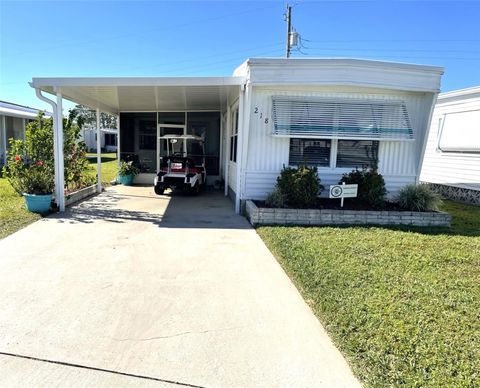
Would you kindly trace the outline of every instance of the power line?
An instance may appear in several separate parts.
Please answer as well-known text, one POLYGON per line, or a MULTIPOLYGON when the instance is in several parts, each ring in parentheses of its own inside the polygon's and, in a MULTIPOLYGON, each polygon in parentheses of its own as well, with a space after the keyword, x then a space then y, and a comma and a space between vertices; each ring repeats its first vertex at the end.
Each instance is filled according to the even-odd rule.
POLYGON ((309 47, 301 46, 306 49, 313 50, 341 51, 366 51, 389 52, 417 52, 450 53, 469 53, 476 54, 480 53, 480 50, 447 50, 437 49, 439 50, 431 49, 395 49, 373 48, 352 48, 348 47, 342 48, 334 47, 336 48, 318 47, 309 47))
MULTIPOLYGON (((207 22, 224 19, 229 17, 241 15, 249 13, 278 7, 278 5, 269 4, 268 6, 255 8, 242 11, 229 13, 224 15, 206 18, 180 24, 170 27, 161 27, 139 32, 131 32, 103 38, 96 38, 92 40, 76 42, 74 43, 75 47, 92 45, 98 43, 121 39, 125 38, 125 37, 140 36, 160 31, 167 31, 176 32, 179 28, 183 28, 198 24, 203 24, 207 22)), ((65 47, 71 47, 73 42, 69 41, 64 44, 47 47, 39 47, 38 50, 24 50, 8 55, 2 55, 3 59, 12 57, 23 54, 30 55, 34 52, 40 52, 44 53, 48 51, 54 50, 65 47)))

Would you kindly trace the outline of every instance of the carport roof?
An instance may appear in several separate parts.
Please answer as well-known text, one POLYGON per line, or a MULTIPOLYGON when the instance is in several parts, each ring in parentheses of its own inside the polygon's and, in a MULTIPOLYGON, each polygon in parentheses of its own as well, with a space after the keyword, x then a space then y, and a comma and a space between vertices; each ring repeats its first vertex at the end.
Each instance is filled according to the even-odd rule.
POLYGON ((121 111, 152 111, 185 110, 221 110, 227 106, 228 97, 238 93, 239 86, 245 83, 245 77, 233 76, 229 77, 98 77, 92 78, 88 77, 33 78, 31 86, 46 92, 54 94, 61 92, 63 98, 106 112, 115 114, 121 111))

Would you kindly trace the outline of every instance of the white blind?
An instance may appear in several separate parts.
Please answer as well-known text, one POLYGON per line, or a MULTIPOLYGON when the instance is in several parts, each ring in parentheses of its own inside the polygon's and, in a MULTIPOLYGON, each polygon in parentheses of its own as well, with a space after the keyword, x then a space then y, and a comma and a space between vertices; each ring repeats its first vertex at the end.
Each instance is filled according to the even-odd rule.
POLYGON ((439 147, 442 151, 459 152, 480 153, 480 110, 451 113, 445 114, 439 140, 439 147))
POLYGON ((297 97, 273 96, 273 110, 274 130, 273 135, 288 137, 354 139, 383 140, 413 140, 413 131, 404 101, 347 99, 328 99, 297 97))

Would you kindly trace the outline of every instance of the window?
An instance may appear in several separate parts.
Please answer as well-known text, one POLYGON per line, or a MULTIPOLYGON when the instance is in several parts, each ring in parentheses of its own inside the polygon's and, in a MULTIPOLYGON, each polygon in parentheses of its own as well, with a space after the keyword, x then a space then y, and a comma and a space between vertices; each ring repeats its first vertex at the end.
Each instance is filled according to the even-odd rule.
POLYGON ((378 155, 379 141, 353 140, 338 140, 336 164, 337 167, 359 168, 357 169, 374 167, 378 160, 378 155))
POLYGON ((116 146, 116 134, 109 133, 105 133, 105 146, 116 146))
POLYGON ((289 165, 299 165, 304 164, 324 167, 328 167, 330 164, 331 140, 319 139, 306 139, 290 138, 290 144, 289 165))
POLYGON ((467 111, 444 114, 443 122, 440 125, 440 131, 438 143, 438 149, 444 152, 446 152, 480 153, 480 110, 475 110, 471 111, 467 111))
POLYGON ((235 162, 235 164, 237 160, 238 130, 238 125, 239 113, 238 108, 233 112, 232 123, 232 134, 230 140, 230 161, 235 162))
POLYGON ((378 156, 379 142, 366 140, 341 140, 317 139, 290 138, 289 165, 296 166, 303 164, 320 167, 357 168, 370 168, 375 166, 378 161, 378 156), (336 160, 336 165, 332 162, 336 160))
POLYGON ((139 148, 145 150, 156 150, 156 122, 148 120, 141 120, 139 124, 139 148))

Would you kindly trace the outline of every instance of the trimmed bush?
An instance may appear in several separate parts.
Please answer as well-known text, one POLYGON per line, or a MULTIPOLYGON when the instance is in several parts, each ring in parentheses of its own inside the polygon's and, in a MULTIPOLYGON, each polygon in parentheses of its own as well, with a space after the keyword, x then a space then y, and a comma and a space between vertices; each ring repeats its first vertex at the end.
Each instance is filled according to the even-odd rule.
POLYGON ((411 211, 418 211, 422 212, 427 211, 437 211, 442 203, 440 195, 434 192, 426 185, 417 185, 411 184, 403 187, 398 194, 397 199, 399 206, 403 209, 411 211))
POLYGON ((318 194, 323 190, 323 186, 320 183, 316 167, 299 166, 298 168, 286 167, 283 168, 280 175, 277 179, 275 191, 269 195, 269 199, 273 202, 281 203, 283 201, 284 207, 299 208, 305 208, 315 206, 318 194))
POLYGON ((265 203, 268 207, 275 208, 284 208, 286 205, 285 197, 280 191, 277 187, 270 193, 269 193, 265 201, 265 203))
POLYGON ((339 183, 352 184, 358 184, 358 189, 357 200, 365 205, 374 209, 383 209, 385 206, 387 191, 385 187, 385 182, 383 177, 377 170, 371 169, 364 169, 360 170, 356 169, 343 175, 339 183))

